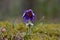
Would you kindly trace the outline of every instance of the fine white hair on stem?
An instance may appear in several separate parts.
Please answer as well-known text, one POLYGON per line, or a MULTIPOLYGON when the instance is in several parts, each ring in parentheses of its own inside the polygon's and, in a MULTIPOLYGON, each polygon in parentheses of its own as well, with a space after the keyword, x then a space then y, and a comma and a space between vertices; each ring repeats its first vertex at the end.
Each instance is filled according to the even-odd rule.
POLYGON ((33 26, 34 25, 30 20, 27 24, 26 22, 26 26, 30 25, 33 26))

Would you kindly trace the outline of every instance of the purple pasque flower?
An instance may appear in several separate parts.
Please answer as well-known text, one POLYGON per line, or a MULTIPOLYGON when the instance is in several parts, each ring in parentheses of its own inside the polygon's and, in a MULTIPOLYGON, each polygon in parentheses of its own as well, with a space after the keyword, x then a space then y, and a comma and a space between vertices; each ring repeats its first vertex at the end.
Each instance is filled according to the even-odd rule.
POLYGON ((35 16, 35 15, 31 9, 29 9, 25 11, 22 17, 23 17, 25 23, 26 23, 30 20, 33 24, 35 16))

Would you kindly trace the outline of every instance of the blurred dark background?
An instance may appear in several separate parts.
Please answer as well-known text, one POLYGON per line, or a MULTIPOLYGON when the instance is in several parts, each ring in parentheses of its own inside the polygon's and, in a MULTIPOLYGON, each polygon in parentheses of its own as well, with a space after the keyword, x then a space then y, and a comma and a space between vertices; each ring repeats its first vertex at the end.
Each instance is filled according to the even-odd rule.
POLYGON ((45 19, 54 20, 52 21, 57 20, 57 21, 60 20, 60 0, 0 0, 0 22, 2 20, 6 20, 10 18, 22 18, 22 15, 26 9, 32 9, 33 11, 36 15, 36 19, 37 21, 40 20, 44 15, 45 19))

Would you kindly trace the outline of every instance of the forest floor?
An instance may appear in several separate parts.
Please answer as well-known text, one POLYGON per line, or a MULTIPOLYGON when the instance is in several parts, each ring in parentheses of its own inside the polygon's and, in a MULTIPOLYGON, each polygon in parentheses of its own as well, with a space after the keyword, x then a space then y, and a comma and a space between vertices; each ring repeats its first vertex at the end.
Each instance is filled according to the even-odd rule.
POLYGON ((2 21, 4 22, 0 22, 0 40, 60 40, 60 23, 46 23, 40 22, 42 23, 37 23, 36 25, 32 26, 31 30, 29 31, 31 32, 26 32, 30 29, 22 23, 11 23, 7 21, 2 21), (26 34, 31 33, 28 35, 26 34))

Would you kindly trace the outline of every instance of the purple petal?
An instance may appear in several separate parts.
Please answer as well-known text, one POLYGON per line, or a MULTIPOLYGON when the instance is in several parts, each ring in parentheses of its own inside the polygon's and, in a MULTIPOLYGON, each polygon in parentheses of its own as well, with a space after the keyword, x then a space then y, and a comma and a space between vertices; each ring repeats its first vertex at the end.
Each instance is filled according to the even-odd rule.
POLYGON ((28 23, 29 18, 32 23, 34 20, 35 15, 31 9, 28 10, 26 10, 23 15, 22 18, 23 16, 25 24, 27 21, 28 23), (32 13, 31 17, 26 15, 28 13, 31 12, 32 13))

